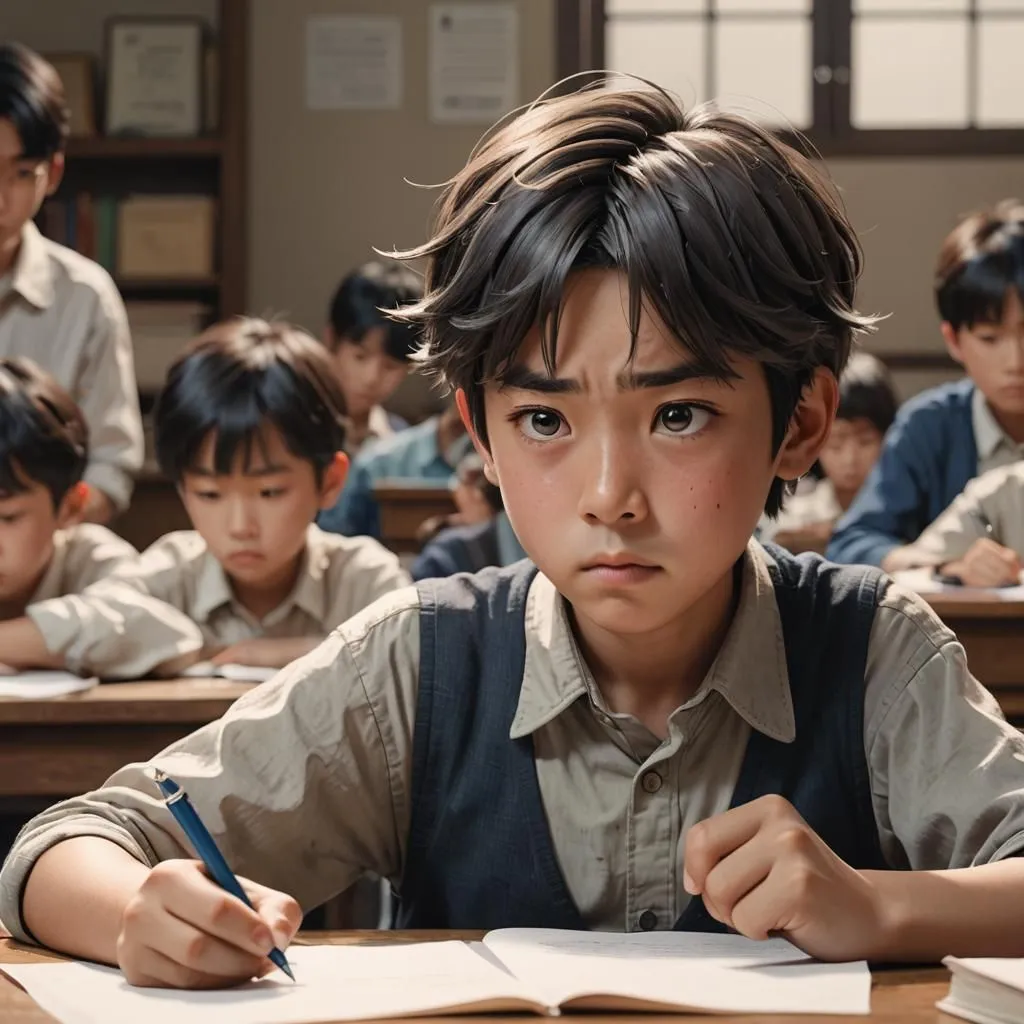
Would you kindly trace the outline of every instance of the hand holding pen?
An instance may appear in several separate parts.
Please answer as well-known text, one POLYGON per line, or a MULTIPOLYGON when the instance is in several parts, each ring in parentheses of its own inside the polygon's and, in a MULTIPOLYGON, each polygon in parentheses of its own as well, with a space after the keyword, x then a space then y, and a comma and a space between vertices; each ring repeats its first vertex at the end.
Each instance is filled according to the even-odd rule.
POLYGON ((949 584, 983 588, 995 588, 1017 585, 1020 581, 1022 568, 1020 558, 1015 551, 999 543, 995 528, 982 509, 975 507, 968 512, 977 523, 983 535, 974 541, 963 556, 943 566, 939 575, 939 580, 949 584))
MULTIPOLYGON (((282 950, 290 942, 302 921, 302 910, 290 896, 245 880, 239 880, 228 870, 239 890, 233 892, 214 878, 214 870, 227 880, 206 844, 189 838, 205 863, 188 859, 167 860, 151 869, 123 914, 117 959, 129 983, 150 987, 225 988, 271 972, 279 957, 290 974, 282 950)), ((156 781, 166 799, 176 798, 170 809, 188 837, 199 818, 190 804, 183 804, 180 787, 162 775, 156 781), (188 818, 188 807, 194 817, 187 829, 181 818, 188 818)))

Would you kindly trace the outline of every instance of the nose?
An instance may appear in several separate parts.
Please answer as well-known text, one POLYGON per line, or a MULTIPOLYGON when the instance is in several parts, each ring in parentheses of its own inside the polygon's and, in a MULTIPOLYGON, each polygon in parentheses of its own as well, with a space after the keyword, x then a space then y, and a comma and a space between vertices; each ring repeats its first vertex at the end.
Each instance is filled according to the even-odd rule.
POLYGON ((626 522, 635 523, 646 519, 650 511, 642 482, 642 458, 631 452, 629 444, 622 436, 616 437, 614 429, 610 429, 592 445, 580 452, 584 475, 580 492, 578 512, 583 519, 593 524, 619 526, 626 522))
POLYGON ((1008 369, 1018 375, 1024 374, 1024 332, 1018 331, 1014 336, 1012 341, 1008 348, 1008 369))
POLYGON ((254 538, 258 533, 258 523, 251 507, 251 503, 245 500, 237 499, 230 502, 228 509, 228 530, 231 537, 238 540, 254 538))

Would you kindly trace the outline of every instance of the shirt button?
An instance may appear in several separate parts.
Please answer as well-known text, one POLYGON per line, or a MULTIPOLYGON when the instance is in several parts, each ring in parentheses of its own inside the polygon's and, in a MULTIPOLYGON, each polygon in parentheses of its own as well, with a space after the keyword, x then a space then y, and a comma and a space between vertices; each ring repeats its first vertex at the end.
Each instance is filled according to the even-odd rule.
POLYGON ((653 794, 659 791, 662 785, 663 780, 659 773, 655 771, 648 771, 642 776, 641 783, 643 790, 649 794, 653 794))
POLYGON ((639 914, 637 921, 639 928, 644 931, 650 931, 655 929, 657 924, 657 914, 650 909, 646 909, 639 914))

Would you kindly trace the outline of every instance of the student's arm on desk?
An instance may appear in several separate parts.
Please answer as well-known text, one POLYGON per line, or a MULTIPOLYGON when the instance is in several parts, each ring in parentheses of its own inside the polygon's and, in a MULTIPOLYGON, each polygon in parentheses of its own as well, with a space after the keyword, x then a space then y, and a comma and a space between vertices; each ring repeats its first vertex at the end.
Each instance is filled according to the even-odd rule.
MULTIPOLYGON (((196 732, 155 757, 152 762, 183 786, 226 858, 239 875, 295 898, 306 910, 348 887, 366 870, 394 879, 400 870, 409 819, 408 795, 419 654, 417 593, 406 590, 374 606, 339 629, 314 652, 241 698, 222 719, 196 732), (307 856, 311 848, 319 853, 312 867, 307 856)), ((0 918, 18 939, 42 941, 68 953, 122 963, 151 941, 147 914, 159 914, 158 899, 206 935, 211 901, 220 906, 223 894, 211 882, 198 885, 185 860, 160 869, 151 890, 139 889, 157 863, 192 855, 141 763, 118 771, 102 789, 52 807, 25 827, 0 873, 0 918), (120 848, 89 855, 69 870, 70 840, 84 837, 120 848), (137 894, 138 919, 124 913, 137 894), (141 866, 125 869, 128 857, 141 866)), ((160 915, 163 955, 174 961, 175 924, 160 915)), ((161 975, 165 983, 182 984, 178 974, 161 975)), ((228 969, 217 970, 225 982, 235 977, 228 969)))
POLYGON ((63 668, 67 665, 63 654, 50 651, 41 632, 29 618, 20 618, 0 622, 0 651, 3 651, 3 664, 15 670, 21 670, 45 668, 63 668))
POLYGON ((277 638, 258 637, 235 643, 221 650, 210 659, 215 664, 236 664, 269 668, 282 668, 311 652, 323 641, 323 637, 277 638))

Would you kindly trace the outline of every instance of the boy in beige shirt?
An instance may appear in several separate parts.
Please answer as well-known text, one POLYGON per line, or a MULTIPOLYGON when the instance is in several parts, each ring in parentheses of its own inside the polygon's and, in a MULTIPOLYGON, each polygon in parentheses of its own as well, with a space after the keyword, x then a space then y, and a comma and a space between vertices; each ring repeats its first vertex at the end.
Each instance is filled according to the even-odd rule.
POLYGON ((273 668, 282 666, 312 649, 336 626, 384 594, 410 582, 395 556, 374 540, 326 535, 311 524, 318 510, 333 503, 345 479, 343 401, 322 348, 312 338, 284 325, 239 319, 210 328, 173 366, 155 412, 156 449, 162 469, 176 482, 195 530, 167 535, 144 552, 135 565, 75 596, 33 602, 23 618, 0 624, 0 646, 15 667, 62 666, 107 677, 136 678, 152 672, 168 675, 203 658, 273 668))
POLYGON ((427 363, 455 388, 459 409, 530 561, 424 582, 386 597, 343 625, 316 650, 240 700, 225 716, 143 764, 128 765, 99 790, 54 807, 26 827, 0 875, 0 915, 16 936, 121 967, 132 984, 219 987, 267 972, 266 952, 289 942, 308 908, 372 870, 395 884, 402 927, 734 930, 757 939, 780 932, 817 958, 895 960, 1024 953, 1024 741, 968 672, 962 648, 925 605, 877 571, 764 549, 750 539, 761 512, 776 513, 785 483, 805 474, 825 444, 838 402, 837 382, 856 332, 872 324, 852 306, 861 261, 855 235, 818 168, 756 125, 707 105, 684 111, 657 89, 587 90, 538 101, 488 135, 445 188, 431 241, 407 256, 427 259, 425 299, 404 315, 425 329, 427 363), (148 774, 161 768, 184 788, 254 902, 252 910, 208 880, 148 774))
MULTIPOLYGON (((0 361, 0 621, 20 616, 31 603, 77 593, 118 570, 126 570, 138 556, 133 547, 103 526, 79 523, 89 490, 81 480, 88 461, 88 430, 81 412, 68 393, 53 378, 27 359, 4 359, 0 361)), ((6 663, 8 652, 0 646, 0 662, 6 663)))

